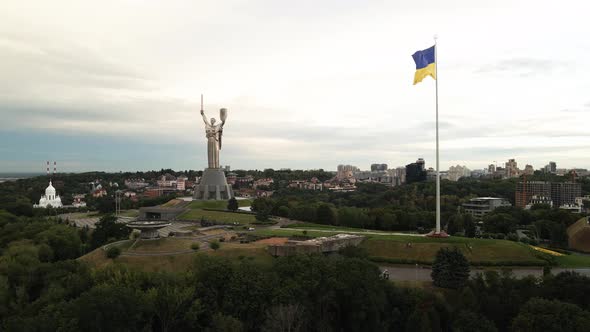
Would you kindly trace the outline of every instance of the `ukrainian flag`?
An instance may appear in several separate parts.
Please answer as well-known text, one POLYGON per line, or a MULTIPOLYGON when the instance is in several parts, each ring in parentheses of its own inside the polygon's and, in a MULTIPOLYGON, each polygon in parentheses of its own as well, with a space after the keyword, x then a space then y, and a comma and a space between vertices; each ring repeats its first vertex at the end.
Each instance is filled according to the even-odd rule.
POLYGON ((412 56, 416 64, 416 70, 414 80, 414 85, 422 81, 426 76, 430 76, 436 80, 435 45, 427 49, 415 52, 412 56))

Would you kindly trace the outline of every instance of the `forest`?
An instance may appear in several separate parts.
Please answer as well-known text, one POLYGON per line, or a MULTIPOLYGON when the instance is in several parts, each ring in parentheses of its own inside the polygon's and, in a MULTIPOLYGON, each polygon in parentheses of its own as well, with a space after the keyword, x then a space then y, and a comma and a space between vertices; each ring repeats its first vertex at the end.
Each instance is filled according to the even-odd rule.
POLYGON ((75 258, 92 248, 128 235, 104 226, 89 234, 51 219, 24 217, 0 212, 0 329, 8 331, 166 331, 193 330, 226 331, 536 331, 542 326, 545 331, 588 331, 590 324, 590 301, 586 295, 590 292, 590 278, 568 272, 536 278, 515 279, 508 271, 500 273, 491 271, 471 279, 457 289, 408 287, 383 279, 378 266, 369 261, 362 250, 349 248, 336 255, 306 255, 277 258, 269 265, 256 263, 245 257, 233 259, 196 255, 194 261, 185 271, 152 273, 136 271, 119 264, 101 269, 91 269, 75 258))

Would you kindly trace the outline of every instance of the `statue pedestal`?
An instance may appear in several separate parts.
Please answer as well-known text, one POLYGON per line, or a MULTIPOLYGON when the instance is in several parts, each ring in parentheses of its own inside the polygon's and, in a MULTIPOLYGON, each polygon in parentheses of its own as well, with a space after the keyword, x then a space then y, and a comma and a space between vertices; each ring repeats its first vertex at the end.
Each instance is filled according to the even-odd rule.
POLYGON ((193 198, 195 200, 228 200, 233 197, 233 193, 231 185, 228 186, 224 171, 220 168, 206 168, 203 173, 200 183, 195 187, 193 198))

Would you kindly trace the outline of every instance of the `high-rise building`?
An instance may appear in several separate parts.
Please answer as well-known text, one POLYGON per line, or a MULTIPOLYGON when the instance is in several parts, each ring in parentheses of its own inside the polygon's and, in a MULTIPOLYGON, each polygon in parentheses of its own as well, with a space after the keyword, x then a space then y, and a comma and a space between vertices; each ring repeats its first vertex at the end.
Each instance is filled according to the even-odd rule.
POLYGON ((517 166, 517 161, 516 163, 515 159, 509 159, 509 161, 505 163, 505 175, 507 178, 511 178, 518 177, 519 175, 519 170, 517 166))
POLYGON ((515 197, 515 206, 523 208, 528 204, 529 204, 534 196, 548 198, 553 202, 553 205, 557 207, 568 204, 575 204, 575 198, 581 196, 581 183, 565 182, 555 182, 533 181, 528 181, 526 182, 518 182, 516 186, 515 197))
POLYGON ((575 204, 576 197, 581 196, 581 184, 572 182, 551 182, 551 197, 554 204, 558 207, 563 206, 561 205, 575 204))
POLYGON ((496 166, 494 164, 490 164, 488 167, 488 174, 492 175, 494 174, 496 170, 496 166))
POLYGON ((388 167, 388 165, 386 164, 371 164, 370 168, 372 172, 385 171, 387 171, 388 167))
POLYGON ((457 166, 451 166, 448 171, 447 176, 448 179, 452 181, 458 181, 460 178, 465 177, 469 177, 471 174, 471 170, 470 170, 465 166, 455 165, 457 166))
POLYGON ((337 178, 340 180, 351 178, 352 178, 354 173, 359 171, 359 170, 356 166, 348 165, 338 165, 337 168, 337 178))
POLYGON ((422 158, 418 158, 416 162, 416 164, 418 164, 421 168, 422 170, 426 170, 425 163, 424 159, 422 158))
POLYGON ((534 169, 532 165, 528 165, 528 163, 525 167, 524 172, 525 175, 533 175, 534 173, 534 169))
POLYGON ((424 181, 427 179, 427 173, 425 169, 425 164, 424 159, 420 158, 414 163, 409 164, 405 166, 406 172, 406 183, 410 183, 424 181))
POLYGON ((544 167, 543 171, 546 173, 556 174, 557 172, 556 162, 551 161, 544 167))

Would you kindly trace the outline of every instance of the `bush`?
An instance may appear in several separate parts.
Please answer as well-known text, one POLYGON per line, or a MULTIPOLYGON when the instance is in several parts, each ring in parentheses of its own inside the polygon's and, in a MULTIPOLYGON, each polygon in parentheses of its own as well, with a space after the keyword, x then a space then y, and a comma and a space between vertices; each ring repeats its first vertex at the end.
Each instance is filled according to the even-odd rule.
POLYGON ((121 253, 121 249, 119 247, 113 246, 109 248, 108 248, 106 252, 106 256, 111 259, 117 258, 121 253))
POLYGON ((518 235, 514 233, 510 233, 506 238, 508 240, 516 242, 518 241, 518 235))
POLYGON ((210 248, 214 250, 218 250, 220 247, 220 243, 217 241, 213 241, 209 243, 210 248))
POLYGON ((197 242, 193 243, 192 243, 190 248, 193 250, 195 250, 195 251, 200 249, 200 244, 197 242))

